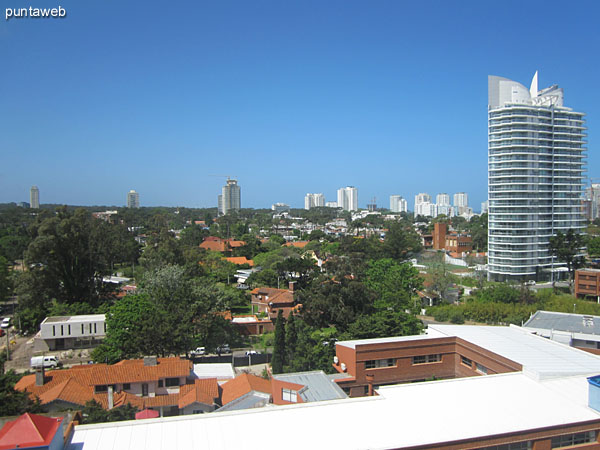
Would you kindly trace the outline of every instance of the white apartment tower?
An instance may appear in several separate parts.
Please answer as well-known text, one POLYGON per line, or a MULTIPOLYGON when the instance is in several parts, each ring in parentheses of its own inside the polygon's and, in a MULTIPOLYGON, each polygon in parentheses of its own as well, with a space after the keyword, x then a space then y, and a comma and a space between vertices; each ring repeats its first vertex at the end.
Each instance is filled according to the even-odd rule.
POLYGON ((566 232, 569 228, 579 232, 584 228, 581 199, 585 158, 585 129, 584 114, 563 106, 563 90, 556 85, 538 91, 538 75, 536 71, 529 89, 517 82, 497 76, 488 76, 488 140, 489 144, 488 197, 489 231, 488 276, 489 280, 551 280, 557 268, 563 266, 552 257, 549 248, 549 239, 559 231, 566 232))
POLYGON ((402 196, 398 195, 391 195, 390 198, 390 209, 391 211, 396 213, 403 212, 407 212, 408 210, 407 201, 402 196))
POLYGON ((435 209, 435 204, 431 203, 431 196, 426 193, 420 193, 415 196, 415 203, 414 212, 415 216, 419 215, 426 216, 435 216, 437 212, 432 210, 435 209))
POLYGON ((39 201, 39 190, 37 186, 32 186, 30 190, 30 208, 35 209, 39 209, 40 204, 39 201))
POLYGON ((324 207, 325 205, 325 198, 324 194, 320 193, 307 193, 304 200, 305 205, 305 209, 307 210, 314 207, 324 207))
POLYGON ((226 185, 222 187, 222 194, 218 197, 219 210, 220 214, 224 215, 231 211, 239 211, 241 207, 241 187, 237 184, 237 180, 228 178, 226 185))
POLYGON ((130 208, 138 208, 140 207, 139 194, 134 190, 130 190, 127 195, 127 207, 130 208))
POLYGON ((454 202, 454 206, 458 208, 459 207, 468 207, 468 194, 464 192, 459 192, 454 194, 453 198, 454 202))
POLYGON ((358 199, 357 188, 351 186, 346 187, 338 189, 337 194, 337 206, 347 211, 354 211, 358 210, 358 199))

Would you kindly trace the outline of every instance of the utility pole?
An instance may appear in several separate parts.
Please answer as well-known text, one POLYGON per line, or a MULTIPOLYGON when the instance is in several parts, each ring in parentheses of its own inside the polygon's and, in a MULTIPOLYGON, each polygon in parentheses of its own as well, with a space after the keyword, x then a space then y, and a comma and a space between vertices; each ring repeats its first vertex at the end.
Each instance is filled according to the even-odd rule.
POLYGON ((9 346, 10 342, 9 337, 9 331, 7 328, 6 335, 6 343, 7 361, 11 360, 10 359, 10 353, 9 346))

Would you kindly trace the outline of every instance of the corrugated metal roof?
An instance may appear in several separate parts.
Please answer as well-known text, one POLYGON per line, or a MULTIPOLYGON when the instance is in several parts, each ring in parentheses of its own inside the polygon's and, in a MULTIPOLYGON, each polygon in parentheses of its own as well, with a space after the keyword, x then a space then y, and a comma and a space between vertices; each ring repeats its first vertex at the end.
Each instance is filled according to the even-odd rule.
POLYGON ((591 334, 600 336, 600 317, 596 316, 543 311, 537 311, 522 327, 529 328, 564 331, 574 333, 591 334))
POLYGON ((288 374, 273 375, 275 379, 305 386, 306 388, 299 392, 300 396, 305 402, 309 402, 331 400, 348 398, 341 388, 329 377, 322 371, 313 371, 309 372, 303 372, 288 374))

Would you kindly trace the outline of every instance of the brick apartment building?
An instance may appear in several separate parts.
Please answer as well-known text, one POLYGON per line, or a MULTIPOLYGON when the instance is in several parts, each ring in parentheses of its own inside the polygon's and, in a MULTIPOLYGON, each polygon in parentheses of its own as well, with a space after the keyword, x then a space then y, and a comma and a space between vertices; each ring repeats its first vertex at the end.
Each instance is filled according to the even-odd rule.
POLYGON ((284 318, 289 317, 290 313, 301 306, 295 303, 294 292, 295 282, 289 282, 289 289, 281 289, 266 287, 256 288, 251 291, 252 314, 266 313, 271 320, 275 320, 280 310, 282 311, 284 318))
POLYGON ((585 296, 593 297, 596 299, 600 298, 600 269, 591 269, 588 268, 584 269, 575 270, 575 293, 578 298, 587 297, 585 296))

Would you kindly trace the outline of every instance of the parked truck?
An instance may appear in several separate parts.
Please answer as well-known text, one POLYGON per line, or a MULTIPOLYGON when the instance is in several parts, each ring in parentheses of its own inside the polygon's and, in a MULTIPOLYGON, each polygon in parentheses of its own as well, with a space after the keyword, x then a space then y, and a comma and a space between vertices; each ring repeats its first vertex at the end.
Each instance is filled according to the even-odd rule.
POLYGON ((34 369, 42 368, 54 368, 59 367, 60 363, 56 356, 33 356, 30 361, 30 367, 34 369))

